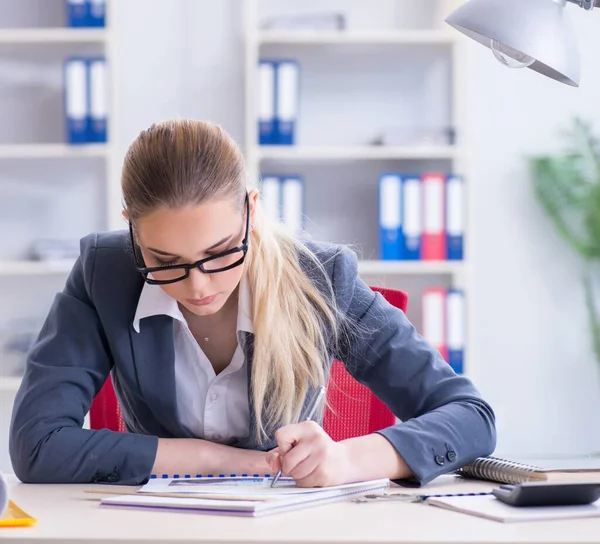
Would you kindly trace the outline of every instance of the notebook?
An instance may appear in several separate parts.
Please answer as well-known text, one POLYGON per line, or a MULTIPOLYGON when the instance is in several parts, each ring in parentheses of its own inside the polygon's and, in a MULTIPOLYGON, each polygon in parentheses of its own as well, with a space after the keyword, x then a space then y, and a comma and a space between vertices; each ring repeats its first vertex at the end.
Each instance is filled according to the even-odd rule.
POLYGON ((477 458, 472 462, 457 470, 456 474, 465 478, 472 478, 482 480, 487 480, 501 483, 514 484, 522 483, 528 481, 540 481, 547 480, 547 475, 541 468, 527 464, 490 456, 477 458))
POLYGON ((274 488, 270 488, 271 478, 235 477, 209 478, 199 478, 159 479, 152 480, 135 493, 127 495, 108 496, 101 499, 101 505, 182 510, 192 510, 202 513, 224 514, 255 517, 345 500, 383 491, 388 488, 390 483, 388 479, 373 480, 321 488, 299 488, 289 479, 282 479, 274 488))
POLYGON ((590 505, 538 507, 517 507, 505 504, 497 499, 492 495, 465 495, 463 496, 451 496, 440 498, 431 498, 426 501, 427 504, 500 522, 548 521, 562 519, 600 517, 600 500, 590 505))
POLYGON ((472 462, 457 470, 456 474, 462 477, 511 484, 517 484, 529 481, 600 481, 600 458, 591 456, 585 457, 574 457, 538 458, 528 462, 512 459, 512 460, 491 456, 477 458, 472 462))

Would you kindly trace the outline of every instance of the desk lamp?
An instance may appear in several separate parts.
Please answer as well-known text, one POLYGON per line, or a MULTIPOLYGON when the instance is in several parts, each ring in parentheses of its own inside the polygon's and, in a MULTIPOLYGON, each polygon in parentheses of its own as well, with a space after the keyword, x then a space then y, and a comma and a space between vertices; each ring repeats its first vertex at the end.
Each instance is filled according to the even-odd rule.
POLYGON ((580 73, 580 59, 574 30, 565 9, 567 3, 572 3, 588 11, 600 6, 600 0, 470 0, 452 12, 445 20, 452 27, 485 46, 491 49, 496 59, 504 65, 511 68, 528 68, 570 86, 579 87, 580 73))

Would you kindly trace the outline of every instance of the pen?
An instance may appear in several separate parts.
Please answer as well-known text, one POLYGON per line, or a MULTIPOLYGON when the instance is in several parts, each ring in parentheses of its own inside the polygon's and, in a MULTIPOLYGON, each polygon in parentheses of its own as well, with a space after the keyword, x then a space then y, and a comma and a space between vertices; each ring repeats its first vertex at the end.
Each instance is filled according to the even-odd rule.
MULTIPOLYGON (((302 413, 300 417, 300 422, 306 421, 312 419, 319 404, 321 400, 325 393, 325 389, 323 386, 319 386, 315 391, 309 403, 305 408, 302 413)), ((270 487, 274 487, 277 482, 281 476, 282 472, 283 471, 279 470, 272 480, 270 487)))

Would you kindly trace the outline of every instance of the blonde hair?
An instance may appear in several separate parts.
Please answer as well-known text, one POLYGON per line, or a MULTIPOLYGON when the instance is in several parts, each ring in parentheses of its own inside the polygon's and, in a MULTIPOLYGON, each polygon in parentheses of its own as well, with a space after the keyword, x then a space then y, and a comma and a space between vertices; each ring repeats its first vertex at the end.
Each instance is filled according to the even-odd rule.
MULTIPOLYGON (((253 299, 253 326, 255 331, 252 372, 250 385, 257 425, 255 438, 260 442, 268 438, 268 430, 297 420, 309 387, 325 386, 328 348, 336 338, 339 322, 331 284, 322 264, 306 245, 275 223, 268 221, 258 204, 256 208, 245 267, 253 299)), ((221 198, 231 198, 242 211, 247 190, 247 175, 244 157, 235 143, 222 128, 212 123, 194 120, 174 120, 153 125, 139 134, 126 153, 122 174, 122 185, 125 207, 132 222, 160 206, 174 208, 221 198)))

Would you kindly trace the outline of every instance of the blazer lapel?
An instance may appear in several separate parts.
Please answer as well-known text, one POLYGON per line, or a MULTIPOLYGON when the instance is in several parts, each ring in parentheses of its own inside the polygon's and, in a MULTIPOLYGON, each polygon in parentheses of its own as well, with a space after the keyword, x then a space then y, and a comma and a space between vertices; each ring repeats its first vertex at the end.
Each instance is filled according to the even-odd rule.
MULTIPOLYGON (((265 443, 259 444, 256 439, 257 421, 255 415, 252 391, 252 370, 254 359, 254 334, 246 332, 244 337, 243 348, 246 360, 247 368, 248 390, 249 416, 249 435, 243 444, 239 444, 239 447, 251 449, 269 450, 276 446, 275 442, 272 438, 265 443)), ((265 429, 269 437, 273 437, 275 429, 265 429)))
POLYGON ((173 318, 163 315, 158 315, 145 318, 140 324, 140 333, 136 332, 131 325, 130 333, 133 350, 134 364, 143 396, 158 422, 175 437, 191 437, 190 433, 180 424, 177 413, 177 409, 174 364, 173 318))

